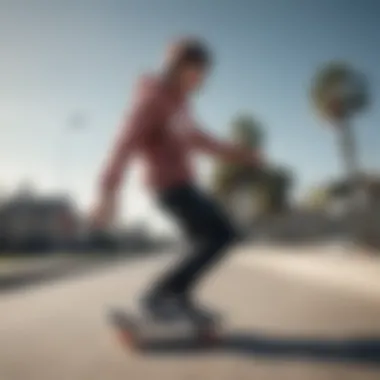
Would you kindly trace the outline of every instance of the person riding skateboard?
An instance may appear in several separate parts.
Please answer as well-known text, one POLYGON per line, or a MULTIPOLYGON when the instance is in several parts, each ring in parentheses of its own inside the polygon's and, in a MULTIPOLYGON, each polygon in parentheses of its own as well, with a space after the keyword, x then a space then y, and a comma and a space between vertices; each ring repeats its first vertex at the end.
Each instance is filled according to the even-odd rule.
POLYGON ((196 185, 196 177, 192 161, 193 154, 197 152, 220 157, 223 159, 254 166, 260 165, 260 153, 244 149, 212 137, 201 129, 193 118, 189 104, 191 96, 201 88, 212 67, 213 56, 206 43, 196 38, 183 38, 170 44, 163 70, 157 74, 143 75, 137 85, 134 103, 122 126, 120 133, 101 176, 99 196, 95 209, 94 217, 99 226, 105 226, 113 221, 118 204, 118 197, 125 170, 134 156, 138 155, 142 160, 145 167, 146 180, 158 203, 172 220, 176 222, 189 239, 190 246, 183 260, 169 268, 165 274, 154 283, 142 299, 142 305, 144 312, 155 318, 166 319, 195 316, 213 319, 214 315, 198 305, 195 300, 194 289, 200 280, 223 256, 229 246, 236 240, 237 234, 229 219, 215 200, 196 185))

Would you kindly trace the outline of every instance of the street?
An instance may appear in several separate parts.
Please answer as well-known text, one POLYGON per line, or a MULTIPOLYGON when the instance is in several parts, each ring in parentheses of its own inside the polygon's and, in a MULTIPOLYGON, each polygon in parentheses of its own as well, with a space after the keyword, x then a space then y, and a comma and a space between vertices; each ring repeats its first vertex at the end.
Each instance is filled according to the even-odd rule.
POLYGON ((359 265, 355 260, 334 259, 331 265, 329 259, 318 257, 299 259, 293 254, 285 254, 282 259, 268 256, 271 252, 254 253, 243 246, 209 277, 200 291, 202 300, 221 311, 225 317, 226 329, 226 343, 217 349, 203 352, 191 351, 162 351, 144 356, 131 353, 122 348, 105 322, 105 315, 108 306, 119 305, 134 308, 137 294, 174 258, 168 255, 123 262, 86 274, 37 285, 26 290, 0 295, 0 380, 141 380, 149 379, 186 380, 195 379, 214 380, 274 379, 293 380, 353 380, 380 379, 380 286, 369 287, 370 279, 378 279, 379 264, 369 269, 368 262, 359 265), (344 286, 344 282, 351 283, 344 276, 356 277, 351 273, 365 273, 366 282, 354 281, 355 286, 344 286), (312 270, 317 271, 319 261, 321 274, 325 267, 324 277, 311 275, 312 270), (332 265, 337 273, 342 266, 342 272, 332 281, 332 265), (304 276, 297 274, 297 266, 304 268, 304 276), (338 260, 346 261, 346 269, 338 260))

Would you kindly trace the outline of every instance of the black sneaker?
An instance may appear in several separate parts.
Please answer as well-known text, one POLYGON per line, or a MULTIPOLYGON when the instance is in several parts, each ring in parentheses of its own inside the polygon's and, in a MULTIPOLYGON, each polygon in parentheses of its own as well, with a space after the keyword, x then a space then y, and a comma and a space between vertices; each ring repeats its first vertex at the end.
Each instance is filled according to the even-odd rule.
POLYGON ((143 313, 148 317, 156 321, 165 322, 171 322, 179 320, 188 320, 189 318, 188 312, 187 308, 184 308, 182 302, 181 303, 177 297, 171 295, 153 294, 143 299, 142 304, 143 313))
POLYGON ((220 318, 217 314, 211 311, 197 305, 188 296, 182 295, 166 295, 156 294, 147 297, 143 302, 143 310, 147 315, 155 320, 170 322, 181 320, 186 320, 197 321, 207 323, 212 323, 220 318))
POLYGON ((214 311, 199 304, 192 298, 188 295, 180 295, 180 301, 183 305, 183 307, 187 309, 189 314, 191 314, 193 318, 202 321, 206 323, 213 323, 220 319, 220 315, 214 311))

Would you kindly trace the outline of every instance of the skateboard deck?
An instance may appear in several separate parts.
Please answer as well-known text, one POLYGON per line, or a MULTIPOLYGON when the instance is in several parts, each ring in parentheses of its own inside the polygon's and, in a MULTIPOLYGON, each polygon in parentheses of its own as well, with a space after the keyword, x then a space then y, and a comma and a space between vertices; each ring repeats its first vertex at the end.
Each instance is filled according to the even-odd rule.
POLYGON ((140 351, 158 350, 167 348, 174 349, 196 348, 207 347, 217 344, 220 338, 219 326, 213 323, 197 323, 193 321, 177 321, 162 323, 148 319, 135 313, 118 308, 115 308, 108 311, 107 318, 112 328, 115 329, 116 335, 121 344, 133 350, 140 351))

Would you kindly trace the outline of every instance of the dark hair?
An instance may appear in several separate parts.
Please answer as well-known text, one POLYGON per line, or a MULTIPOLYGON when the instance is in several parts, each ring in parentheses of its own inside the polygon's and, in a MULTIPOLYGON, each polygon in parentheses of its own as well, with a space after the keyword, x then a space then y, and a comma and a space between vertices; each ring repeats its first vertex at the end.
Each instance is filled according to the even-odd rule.
POLYGON ((195 38, 184 38, 179 40, 178 40, 170 46, 169 50, 168 63, 170 69, 177 69, 185 65, 189 65, 198 66, 201 68, 209 68, 212 64, 212 60, 211 53, 205 42, 195 38))

